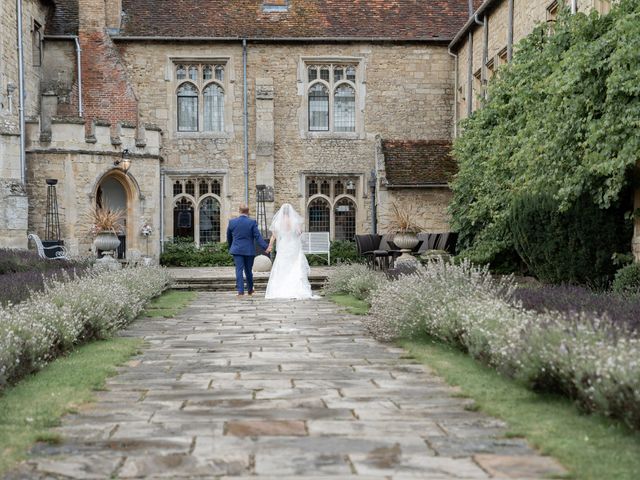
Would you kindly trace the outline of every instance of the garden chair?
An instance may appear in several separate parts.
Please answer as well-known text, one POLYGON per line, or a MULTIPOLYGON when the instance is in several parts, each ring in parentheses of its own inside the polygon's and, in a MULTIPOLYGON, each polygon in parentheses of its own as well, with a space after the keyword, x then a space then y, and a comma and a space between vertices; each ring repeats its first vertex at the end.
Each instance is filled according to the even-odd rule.
POLYGON ((28 240, 33 240, 34 244, 35 243, 38 254, 41 259, 54 260, 71 260, 65 247, 60 245, 56 245, 47 247, 44 246, 40 238, 37 234, 32 233, 28 235, 28 240), (46 251, 51 251, 55 256, 47 256, 46 251))

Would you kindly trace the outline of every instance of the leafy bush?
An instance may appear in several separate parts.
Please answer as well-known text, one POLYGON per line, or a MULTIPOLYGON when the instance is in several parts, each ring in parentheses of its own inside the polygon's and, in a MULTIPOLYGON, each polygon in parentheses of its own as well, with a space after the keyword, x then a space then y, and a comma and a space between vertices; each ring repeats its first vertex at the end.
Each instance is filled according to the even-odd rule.
POLYGON ((531 272, 542 282, 557 284, 561 283, 607 285, 616 271, 612 260, 614 253, 629 247, 631 240, 631 231, 626 228, 623 211, 618 208, 601 209, 586 195, 581 196, 565 211, 558 211, 556 200, 549 194, 526 195, 519 196, 513 203, 508 221, 516 250, 531 272))
POLYGON ((452 185, 453 199, 450 209, 453 230, 459 232, 459 246, 468 257, 479 263, 500 262, 513 255, 514 245, 508 223, 510 207, 522 192, 553 192, 559 211, 565 211, 584 195, 605 210, 621 197, 640 150, 640 137, 637 132, 640 116, 640 55, 640 1, 623 0, 614 5, 610 14, 601 17, 594 14, 561 15, 554 25, 555 34, 549 36, 547 24, 540 25, 519 44, 512 62, 501 68, 488 87, 488 100, 463 125, 463 132, 454 145, 454 155, 459 165, 459 171, 452 185))
MULTIPOLYGON (((510 277, 493 278, 487 268, 476 267, 466 260, 458 264, 431 262, 413 274, 402 276, 397 280, 382 283, 371 298, 371 315, 365 321, 368 328, 378 339, 389 340, 403 336, 420 336, 427 334, 470 353, 473 357, 524 383, 533 389, 565 394, 575 399, 586 411, 602 413, 620 418, 633 428, 640 429, 640 338, 625 324, 612 322, 603 314, 568 309, 552 311, 542 308, 537 311, 525 309, 519 302, 514 283, 510 277)), ((356 277, 358 272, 343 269, 333 285, 349 286, 349 272, 356 277)))
POLYGON ((324 286, 324 291, 325 295, 344 294, 352 295, 360 300, 369 301, 374 293, 384 284, 386 280, 384 274, 380 272, 372 270, 366 266, 361 264, 344 264, 331 269, 324 286))
POLYGON ((170 283, 170 277, 163 268, 140 267, 114 271, 94 271, 81 278, 76 278, 67 282, 54 281, 42 292, 36 293, 22 303, 0 309, 0 387, 42 367, 51 360, 79 343, 98 338, 105 338, 132 321, 142 310, 148 301, 162 292, 170 283))
POLYGON ((178 239, 173 243, 169 243, 165 245, 164 250, 160 257, 160 263, 165 266, 182 267, 207 267, 230 266, 234 265, 233 258, 230 254, 226 243, 212 243, 197 247, 191 240, 183 239, 178 239))
MULTIPOLYGON (((612 286, 612 290, 620 294, 636 295, 640 296, 640 263, 634 263, 621 268, 616 274, 612 286)), ((638 316, 640 323, 640 313, 639 311, 638 316)))

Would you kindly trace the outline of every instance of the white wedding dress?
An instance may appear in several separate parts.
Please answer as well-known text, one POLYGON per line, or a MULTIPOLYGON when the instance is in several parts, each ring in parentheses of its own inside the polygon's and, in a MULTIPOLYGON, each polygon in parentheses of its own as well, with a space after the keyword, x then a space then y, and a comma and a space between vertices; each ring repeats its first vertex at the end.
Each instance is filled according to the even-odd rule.
POLYGON ((274 217, 270 229, 276 240, 276 257, 273 263, 265 295, 265 299, 307 299, 314 298, 308 278, 310 268, 307 260, 302 250, 302 246, 300 237, 302 228, 304 224, 303 220, 290 204, 284 204, 274 217))

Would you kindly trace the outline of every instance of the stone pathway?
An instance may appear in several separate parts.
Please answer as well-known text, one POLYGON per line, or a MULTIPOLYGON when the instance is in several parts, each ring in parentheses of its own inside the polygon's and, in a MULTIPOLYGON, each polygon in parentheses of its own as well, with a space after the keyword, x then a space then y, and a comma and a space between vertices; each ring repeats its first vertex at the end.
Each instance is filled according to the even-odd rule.
POLYGON ((504 439, 505 424, 469 409, 470 401, 455 396, 455 391, 426 368, 403 357, 403 350, 379 343, 367 336, 358 318, 346 314, 327 300, 299 302, 268 302, 261 298, 237 300, 231 293, 200 293, 196 301, 175 319, 141 320, 123 334, 146 339, 148 348, 108 382, 108 391, 100 392, 97 403, 65 418, 59 430, 64 438, 63 444, 35 446, 31 459, 10 475, 9 479, 106 478, 172 478, 345 479, 431 479, 544 478, 564 471, 553 459, 535 454, 522 439, 504 439))

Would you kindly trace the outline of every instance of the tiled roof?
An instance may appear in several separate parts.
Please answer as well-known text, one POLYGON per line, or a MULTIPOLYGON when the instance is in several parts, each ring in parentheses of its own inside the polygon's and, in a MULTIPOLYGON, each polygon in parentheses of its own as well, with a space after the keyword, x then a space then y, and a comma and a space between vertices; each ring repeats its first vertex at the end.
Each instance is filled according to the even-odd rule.
MULTIPOLYGON (((362 38, 404 40, 451 40, 468 18, 468 2, 464 0, 289 0, 289 7, 287 12, 265 12, 262 8, 263 0, 122 0, 123 20, 120 35, 124 37, 178 37, 271 39, 276 38, 362 38)), ((59 14, 55 14, 50 33, 55 34, 69 33, 72 28, 77 29, 77 0, 57 0, 59 14)))
POLYGON ((448 141, 397 141, 383 140, 382 145, 385 163, 386 176, 389 187, 398 186, 407 186, 411 187, 448 184, 457 171, 457 165, 450 153, 452 144, 448 141))

